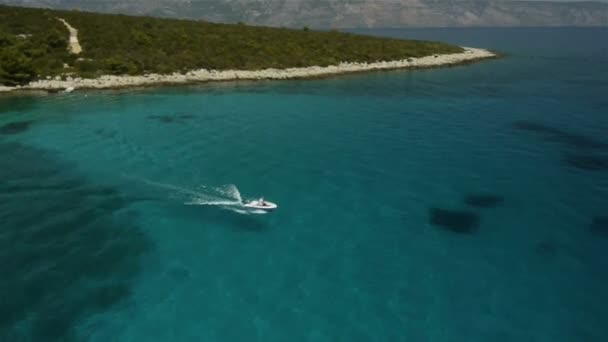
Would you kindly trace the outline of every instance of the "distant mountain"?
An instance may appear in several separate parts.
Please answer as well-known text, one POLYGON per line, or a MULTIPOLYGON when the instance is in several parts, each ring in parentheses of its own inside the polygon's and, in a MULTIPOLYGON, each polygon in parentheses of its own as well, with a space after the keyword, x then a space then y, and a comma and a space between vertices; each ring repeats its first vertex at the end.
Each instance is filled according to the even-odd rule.
POLYGON ((480 0, 0 0, 1 3, 23 6, 42 7, 157 16, 179 18, 202 19, 209 21, 234 23, 241 22, 259 25, 297 27, 301 26, 346 28, 359 27, 399 27, 418 26, 422 27, 495 26, 608 26, 608 2, 575 2, 480 0))

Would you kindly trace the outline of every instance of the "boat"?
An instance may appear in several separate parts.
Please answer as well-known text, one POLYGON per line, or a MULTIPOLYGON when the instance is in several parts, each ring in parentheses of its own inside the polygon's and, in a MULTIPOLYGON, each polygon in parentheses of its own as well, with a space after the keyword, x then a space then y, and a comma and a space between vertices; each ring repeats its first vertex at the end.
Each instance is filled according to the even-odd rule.
POLYGON ((266 210, 268 211, 276 209, 278 207, 277 204, 267 201, 262 198, 260 199, 251 201, 243 205, 243 206, 247 208, 254 209, 266 210))
POLYGON ((70 93, 74 91, 75 89, 75 87, 67 87, 64 91, 64 93, 70 93))

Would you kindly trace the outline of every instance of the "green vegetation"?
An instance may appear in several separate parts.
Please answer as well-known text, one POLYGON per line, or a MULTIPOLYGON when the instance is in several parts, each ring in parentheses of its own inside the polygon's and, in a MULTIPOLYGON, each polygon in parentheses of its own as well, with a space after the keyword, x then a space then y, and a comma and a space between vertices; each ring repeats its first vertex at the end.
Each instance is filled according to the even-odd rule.
POLYGON ((36 78, 60 75, 74 75, 84 77, 94 77, 104 74, 131 74, 183 72, 201 68, 221 70, 230 69, 241 69, 254 70, 268 68, 302 67, 316 65, 324 66, 343 62, 369 62, 400 59, 436 54, 462 52, 461 48, 441 43, 378 38, 338 32, 325 32, 311 31, 306 27, 296 30, 280 28, 254 27, 241 24, 217 24, 194 21, 89 13, 74 11, 63 11, 10 7, 0 5, 0 84, 11 85, 26 83, 36 78), (67 49, 69 32, 57 18, 63 18, 79 31, 78 37, 84 52, 77 56, 70 55, 67 49))
POLYGON ((53 75, 62 71, 63 63, 72 60, 66 50, 69 33, 63 24, 56 19, 52 11, 23 9, 0 6, 0 84, 11 85, 23 84, 35 79, 37 75, 53 75))

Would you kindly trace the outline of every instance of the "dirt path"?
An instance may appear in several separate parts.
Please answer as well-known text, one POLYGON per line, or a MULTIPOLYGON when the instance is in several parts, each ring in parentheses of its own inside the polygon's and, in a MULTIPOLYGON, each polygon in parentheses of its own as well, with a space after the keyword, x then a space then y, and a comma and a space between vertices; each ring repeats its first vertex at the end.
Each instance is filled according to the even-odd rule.
POLYGON ((56 18, 59 20, 67 27, 70 33, 69 42, 69 47, 70 53, 75 54, 79 54, 82 52, 82 48, 80 44, 79 43, 77 35, 78 35, 78 31, 63 19, 61 18, 56 18))

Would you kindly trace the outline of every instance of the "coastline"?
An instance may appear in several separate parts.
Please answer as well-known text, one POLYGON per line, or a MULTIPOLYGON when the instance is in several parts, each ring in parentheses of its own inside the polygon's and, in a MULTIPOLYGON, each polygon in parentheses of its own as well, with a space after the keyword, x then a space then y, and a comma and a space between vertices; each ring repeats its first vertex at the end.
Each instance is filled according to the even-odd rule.
POLYGON ((413 68, 427 68, 460 64, 478 60, 498 57, 494 52, 483 49, 463 47, 465 51, 460 53, 437 55, 400 60, 369 63, 344 63, 324 67, 316 66, 281 69, 241 70, 224 70, 220 71, 203 69, 190 71, 184 74, 176 73, 163 75, 159 74, 152 74, 132 76, 122 76, 106 75, 92 79, 75 78, 38 80, 23 86, 12 87, 0 86, 0 93, 4 92, 36 90, 59 91, 67 89, 105 89, 172 84, 184 84, 201 82, 243 80, 279 80, 312 78, 367 71, 413 68))

